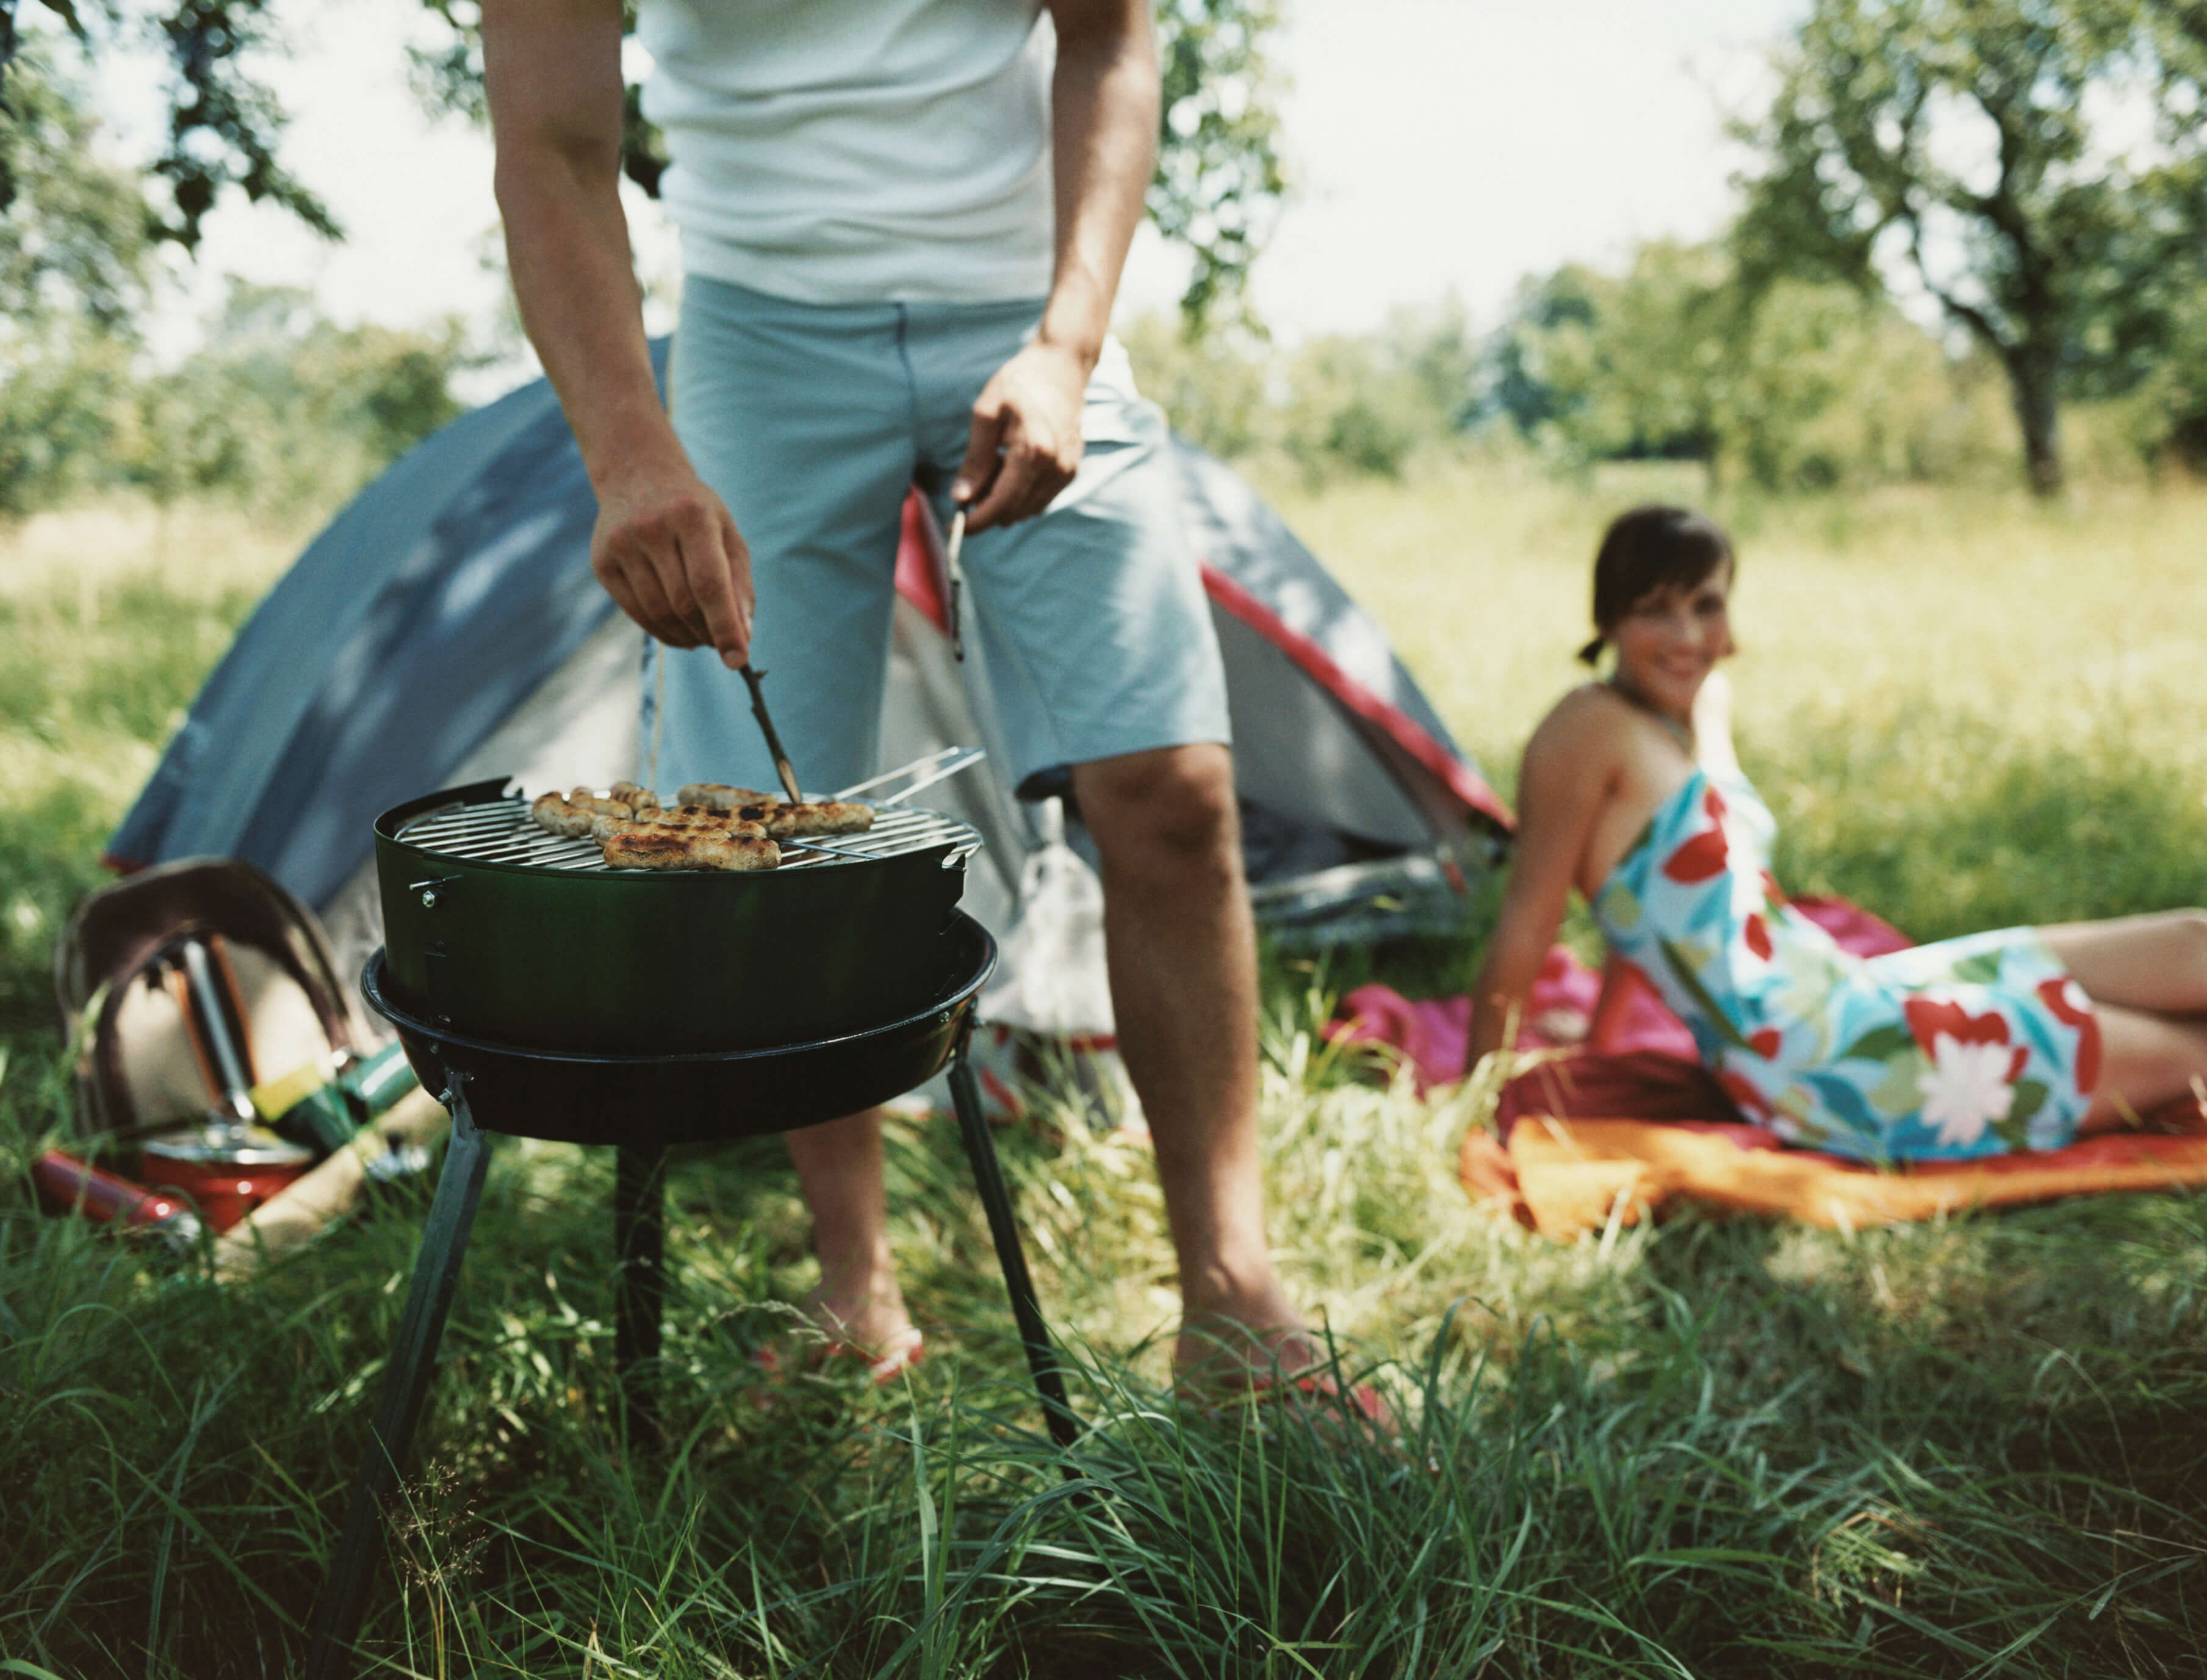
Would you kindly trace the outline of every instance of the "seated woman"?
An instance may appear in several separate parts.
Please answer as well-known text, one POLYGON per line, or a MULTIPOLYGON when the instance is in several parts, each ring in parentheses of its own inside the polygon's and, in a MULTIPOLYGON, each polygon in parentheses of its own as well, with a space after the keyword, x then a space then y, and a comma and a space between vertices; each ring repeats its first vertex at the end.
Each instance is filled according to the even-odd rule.
POLYGON ((1792 1143, 1866 1159, 1952 1158, 2055 1147, 2184 1097, 2207 1072, 2207 914, 2194 908, 2101 922, 1993 930, 1869 959, 1851 956, 1789 903, 1767 870, 1775 822, 1740 771, 1731 739, 1728 684, 1715 667, 1733 649, 1727 606, 1737 569, 1727 536, 1702 516, 1653 505, 1623 514, 1607 530, 1596 559, 1590 664, 1613 646, 1614 672, 1564 697, 1534 732, 1522 758, 1517 849, 1499 920, 1474 989, 1470 1063, 1500 1046, 1557 933, 1570 889, 1582 892, 1611 948, 1612 981, 1635 967, 1690 1028, 1702 1059, 1743 1112, 1792 1143))

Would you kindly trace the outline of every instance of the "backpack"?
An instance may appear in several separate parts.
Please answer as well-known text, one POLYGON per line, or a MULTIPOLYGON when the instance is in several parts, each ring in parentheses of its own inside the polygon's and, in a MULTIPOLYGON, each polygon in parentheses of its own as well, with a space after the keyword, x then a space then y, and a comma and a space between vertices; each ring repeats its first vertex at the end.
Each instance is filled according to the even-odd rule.
POLYGON ((327 938, 313 912, 261 870, 236 858, 196 858, 150 868, 88 895, 75 910, 55 949, 55 985, 66 1033, 80 1050, 73 1073, 80 1126, 86 1133, 134 1134, 231 1111, 230 1095, 316 1063, 326 1068, 339 1051, 365 1055, 387 1035, 378 1032, 336 966, 327 938))

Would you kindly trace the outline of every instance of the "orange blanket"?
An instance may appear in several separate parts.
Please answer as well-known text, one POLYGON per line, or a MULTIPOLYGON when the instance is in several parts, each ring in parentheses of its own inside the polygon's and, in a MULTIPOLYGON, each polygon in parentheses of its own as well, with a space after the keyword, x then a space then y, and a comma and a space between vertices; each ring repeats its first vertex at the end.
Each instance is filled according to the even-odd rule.
POLYGON ((1782 1147, 1764 1128, 1743 1125, 1523 1116, 1511 1127, 1506 1147, 1482 1127, 1468 1133, 1460 1152, 1459 1174, 1467 1188, 1545 1235, 1562 1240, 1615 1223, 1629 1225, 1674 1197, 1744 1211, 1781 1214, 1823 1227, 1850 1229, 2082 1193, 2207 1185, 2207 1116, 2189 1103, 2155 1118, 2174 1133, 2103 1134, 2058 1151, 1965 1162, 1917 1163, 1882 1170, 1839 1157, 1782 1147))

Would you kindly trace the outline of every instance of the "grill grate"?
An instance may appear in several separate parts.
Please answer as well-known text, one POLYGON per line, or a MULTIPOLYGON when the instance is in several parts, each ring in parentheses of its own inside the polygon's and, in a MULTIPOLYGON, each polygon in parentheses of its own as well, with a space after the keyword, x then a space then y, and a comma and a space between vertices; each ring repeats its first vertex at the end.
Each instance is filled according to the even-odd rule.
MULTIPOLYGON (((397 838, 411 846, 458 861, 483 862, 555 870, 629 874, 643 872, 609 870, 597 842, 587 837, 564 837, 549 834, 535 823, 526 798, 515 797, 442 809, 416 816, 398 831, 397 838)), ((784 857, 780 871, 895 857, 948 844, 956 858, 980 849, 980 836, 966 824, 937 812, 918 808, 878 807, 874 826, 864 834, 779 841, 784 857)))

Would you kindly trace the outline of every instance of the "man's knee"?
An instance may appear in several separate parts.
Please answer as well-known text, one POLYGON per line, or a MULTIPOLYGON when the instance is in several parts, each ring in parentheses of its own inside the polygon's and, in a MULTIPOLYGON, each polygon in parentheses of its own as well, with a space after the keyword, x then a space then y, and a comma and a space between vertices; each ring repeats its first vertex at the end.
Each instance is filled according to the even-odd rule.
POLYGON ((1240 837, 1230 752, 1222 745, 1201 744, 1160 749, 1076 766, 1074 770, 1074 788, 1083 817, 1109 870, 1237 870, 1240 837))

